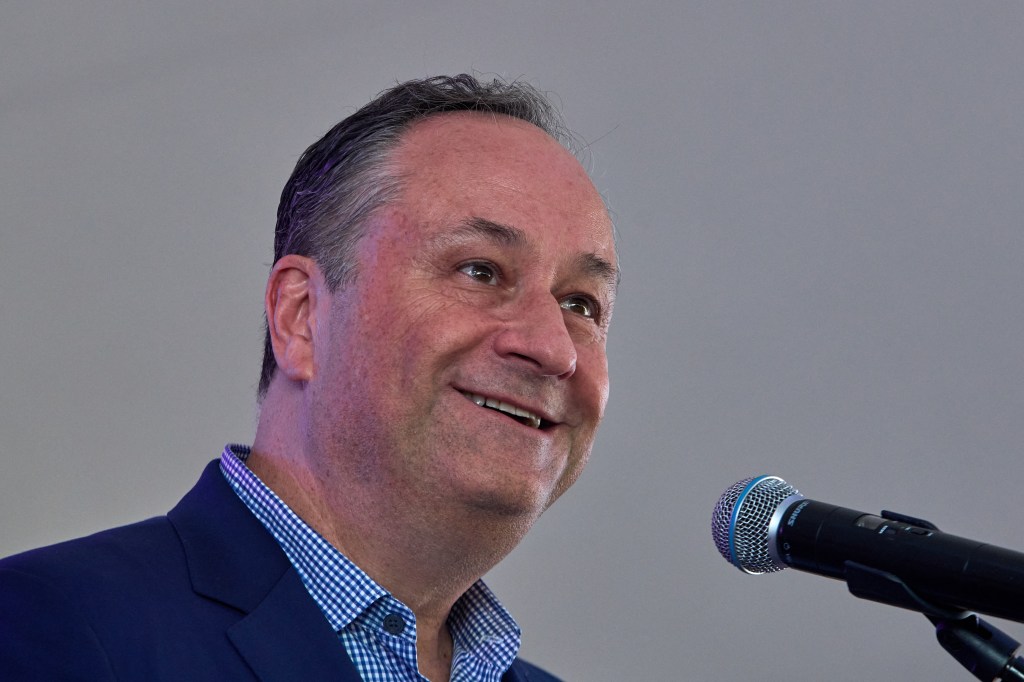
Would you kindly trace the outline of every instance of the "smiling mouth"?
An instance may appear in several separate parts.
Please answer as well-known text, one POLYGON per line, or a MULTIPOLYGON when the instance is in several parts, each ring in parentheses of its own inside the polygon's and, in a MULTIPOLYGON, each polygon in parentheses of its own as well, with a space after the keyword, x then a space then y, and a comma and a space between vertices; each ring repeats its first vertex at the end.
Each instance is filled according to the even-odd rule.
POLYGON ((464 391, 459 392, 468 399, 479 406, 497 411, 508 416, 525 425, 535 429, 543 429, 553 424, 524 409, 495 399, 464 391))

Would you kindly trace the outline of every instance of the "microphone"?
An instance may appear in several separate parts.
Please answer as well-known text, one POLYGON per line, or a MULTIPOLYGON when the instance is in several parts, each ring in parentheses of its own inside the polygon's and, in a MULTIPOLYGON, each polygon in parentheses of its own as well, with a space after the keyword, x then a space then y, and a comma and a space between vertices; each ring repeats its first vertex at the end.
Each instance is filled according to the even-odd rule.
POLYGON ((921 611, 917 606, 971 610, 1024 623, 1024 553, 940 532, 927 521, 885 511, 875 515, 805 498, 792 486, 777 476, 759 476, 738 481, 721 495, 712 515, 712 535, 719 552, 730 563, 749 574, 771 573, 788 567, 846 581, 852 594, 921 611), (860 591, 865 574, 899 583, 910 589, 915 606, 877 596, 877 582, 860 591))

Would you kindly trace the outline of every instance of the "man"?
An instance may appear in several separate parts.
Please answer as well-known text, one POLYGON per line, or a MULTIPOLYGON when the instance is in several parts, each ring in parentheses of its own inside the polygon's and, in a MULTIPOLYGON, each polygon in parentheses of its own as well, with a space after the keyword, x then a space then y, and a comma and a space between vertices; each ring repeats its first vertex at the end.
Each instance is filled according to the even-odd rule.
POLYGON ((0 564, 0 670, 10 679, 187 679, 554 680, 518 658, 519 628, 479 579, 517 544, 544 510, 576 480, 589 454, 608 394, 605 341, 618 279, 612 228, 601 198, 576 160, 555 140, 562 130, 545 101, 529 87, 458 76, 400 84, 342 122, 304 153, 283 192, 275 242, 275 260, 266 289, 267 342, 257 431, 251 448, 230 445, 177 507, 166 516, 7 559, 0 564))

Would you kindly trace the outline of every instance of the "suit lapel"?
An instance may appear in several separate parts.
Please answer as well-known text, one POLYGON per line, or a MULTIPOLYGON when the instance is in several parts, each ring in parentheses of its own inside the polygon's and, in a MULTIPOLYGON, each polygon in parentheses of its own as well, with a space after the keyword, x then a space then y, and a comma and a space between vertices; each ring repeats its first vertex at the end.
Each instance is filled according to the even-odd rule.
POLYGON ((240 654, 262 680, 331 679, 356 681, 360 679, 343 646, 306 590, 294 569, 274 539, 238 498, 224 479, 216 460, 206 467, 197 485, 167 515, 181 539, 193 588, 198 594, 240 610, 240 620, 228 629, 228 636, 240 654))
POLYGON ((289 569, 255 610, 228 630, 228 636, 259 678, 265 682, 326 679, 357 682, 360 678, 336 633, 332 631, 322 613, 306 591, 294 569, 289 569))
POLYGON ((520 675, 516 665, 515 664, 501 677, 501 682, 525 682, 525 678, 521 675, 520 675))
POLYGON ((560 682, 560 679, 554 677, 548 673, 518 658, 516 658, 509 670, 501 678, 502 682, 560 682))

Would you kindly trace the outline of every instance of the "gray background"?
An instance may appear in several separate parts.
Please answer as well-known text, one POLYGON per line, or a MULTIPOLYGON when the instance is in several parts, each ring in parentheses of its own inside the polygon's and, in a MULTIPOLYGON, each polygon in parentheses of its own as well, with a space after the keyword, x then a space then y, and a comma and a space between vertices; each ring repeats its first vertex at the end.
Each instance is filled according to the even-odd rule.
MULTIPOLYGON (((330 126, 396 80, 464 70, 523 77, 556 95, 574 129, 591 143, 589 165, 619 224, 624 277, 611 337, 612 393, 607 419, 587 473, 489 579, 525 627, 525 655, 572 680, 970 680, 935 643, 928 622, 914 614, 853 599, 841 583, 793 572, 746 578, 716 555, 707 528, 720 491, 740 478, 764 472, 783 476, 811 497, 871 511, 886 507, 931 519, 948 531, 1024 550, 1019 492, 1024 438, 1024 228, 1024 4, 1017 2, 469 2, 192 2, 4 2, 0 10, 0 555, 167 511, 226 442, 251 440, 261 337, 261 300, 278 193, 300 152, 330 126)), ((1001 623, 1020 639, 1024 625, 1001 623)))

